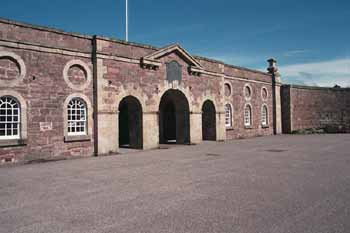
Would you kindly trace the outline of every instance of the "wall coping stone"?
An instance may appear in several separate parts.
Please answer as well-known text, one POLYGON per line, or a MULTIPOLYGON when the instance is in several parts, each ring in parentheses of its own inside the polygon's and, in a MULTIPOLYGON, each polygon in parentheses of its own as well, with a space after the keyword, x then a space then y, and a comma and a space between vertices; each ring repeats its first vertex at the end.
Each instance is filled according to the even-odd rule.
POLYGON ((288 88, 301 89, 318 90, 322 90, 339 91, 349 91, 350 93, 350 88, 342 88, 326 87, 309 86, 303 85, 287 84, 286 85, 282 85, 283 88, 288 88))
POLYGON ((63 30, 50 27, 41 26, 33 24, 20 22, 8 19, 2 18, 0 16, 0 23, 4 23, 17 26, 23 27, 30 28, 42 31, 46 31, 64 35, 67 35, 80 38, 88 39, 92 39, 92 36, 84 35, 80 33, 69 32, 63 31, 63 30))
POLYGON ((193 57, 200 60, 204 60, 207 61, 224 65, 228 67, 234 68, 237 69, 251 72, 265 75, 271 77, 271 75, 269 73, 257 70, 244 67, 234 65, 225 63, 219 60, 218 60, 211 58, 204 57, 196 55, 193 55, 193 57))

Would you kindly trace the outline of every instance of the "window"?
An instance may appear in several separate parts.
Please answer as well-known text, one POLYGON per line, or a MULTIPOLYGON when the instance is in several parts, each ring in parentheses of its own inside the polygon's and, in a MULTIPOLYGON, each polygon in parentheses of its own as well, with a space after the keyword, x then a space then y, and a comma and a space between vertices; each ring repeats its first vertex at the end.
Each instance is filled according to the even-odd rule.
POLYGON ((247 127, 251 126, 252 122, 251 115, 252 115, 251 113, 251 109, 250 105, 246 105, 244 112, 244 125, 247 127))
POLYGON ((225 125, 227 128, 232 127, 232 109, 230 104, 226 104, 225 107, 225 125))
POLYGON ((266 87, 263 87, 261 91, 261 96, 263 101, 266 101, 268 98, 268 91, 266 87))
POLYGON ((265 104, 262 108, 261 117, 261 122, 262 126, 268 126, 268 109, 266 105, 265 104))
POLYGON ((224 86, 224 92, 226 97, 232 96, 231 95, 232 93, 230 84, 229 83, 225 83, 224 86))
POLYGON ((248 84, 247 83, 244 87, 244 93, 243 93, 246 100, 250 100, 252 97, 252 89, 250 85, 248 84))
POLYGON ((16 99, 12 97, 8 96, 4 97, 0 97, 0 139, 19 139, 20 137, 20 106, 16 99))
POLYGON ((70 101, 68 105, 67 112, 68 110, 68 135, 72 136, 77 135, 86 135, 87 133, 87 115, 86 106, 84 101, 78 98, 75 98, 70 101))

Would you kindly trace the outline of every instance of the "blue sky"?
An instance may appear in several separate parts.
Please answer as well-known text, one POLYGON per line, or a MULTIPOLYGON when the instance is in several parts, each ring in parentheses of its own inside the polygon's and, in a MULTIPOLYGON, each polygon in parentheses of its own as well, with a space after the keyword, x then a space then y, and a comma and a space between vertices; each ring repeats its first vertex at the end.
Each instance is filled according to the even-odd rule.
MULTIPOLYGON (((260 70, 265 70, 267 58, 273 57, 277 59, 284 82, 291 83, 324 86, 332 86, 336 84, 343 86, 350 86, 350 0, 344 0, 247 0, 243 1, 221 0, 212 1, 196 0, 176 0, 172 1, 158 0, 129 0, 130 24, 130 41, 154 45, 160 47, 174 43, 179 43, 192 54, 210 57, 232 64, 260 70)), ((58 28, 67 31, 93 35, 102 35, 120 39, 124 38, 125 28, 124 9, 125 0, 69 0, 23 0, 19 1, 7 0, 1 0, 0 17, 46 26, 58 28)))

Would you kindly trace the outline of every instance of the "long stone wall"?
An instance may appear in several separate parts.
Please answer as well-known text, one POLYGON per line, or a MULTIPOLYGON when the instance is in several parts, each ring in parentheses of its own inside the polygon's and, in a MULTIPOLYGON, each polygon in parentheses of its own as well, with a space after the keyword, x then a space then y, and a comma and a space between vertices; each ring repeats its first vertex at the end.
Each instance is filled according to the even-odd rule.
POLYGON ((295 131, 320 128, 329 129, 335 132, 350 132, 350 88, 326 88, 291 85, 284 85, 281 92, 282 100, 282 105, 283 133, 290 133, 295 131))

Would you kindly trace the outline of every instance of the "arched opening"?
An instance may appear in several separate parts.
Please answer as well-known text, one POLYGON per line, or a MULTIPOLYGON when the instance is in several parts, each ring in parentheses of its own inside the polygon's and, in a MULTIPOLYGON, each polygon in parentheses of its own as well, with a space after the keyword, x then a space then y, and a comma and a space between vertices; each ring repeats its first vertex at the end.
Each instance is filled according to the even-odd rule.
POLYGON ((216 141, 216 113, 215 106, 212 101, 208 100, 206 101, 205 101, 202 107, 202 130, 203 140, 212 141, 216 141))
POLYGON ((181 91, 175 90, 169 90, 162 96, 159 108, 159 140, 161 144, 175 143, 178 144, 190 144, 190 127, 189 104, 185 95, 181 91))
POLYGON ((119 107, 119 146, 123 148, 140 149, 144 148, 143 147, 142 121, 142 107, 139 101, 135 97, 131 96, 127 96, 120 102, 119 107))

